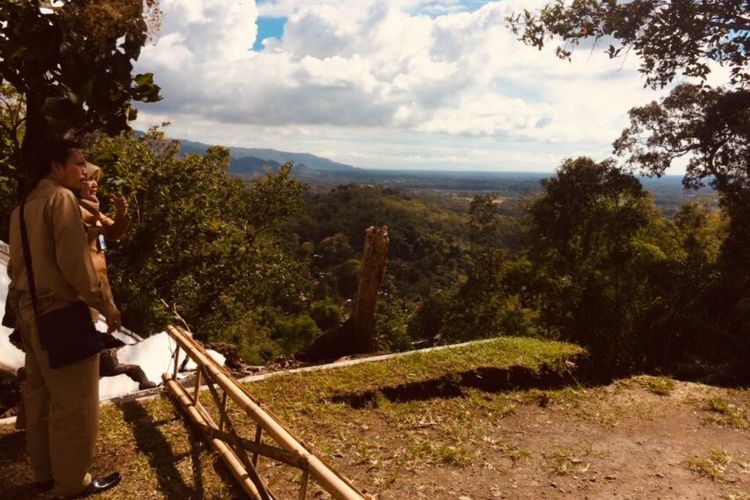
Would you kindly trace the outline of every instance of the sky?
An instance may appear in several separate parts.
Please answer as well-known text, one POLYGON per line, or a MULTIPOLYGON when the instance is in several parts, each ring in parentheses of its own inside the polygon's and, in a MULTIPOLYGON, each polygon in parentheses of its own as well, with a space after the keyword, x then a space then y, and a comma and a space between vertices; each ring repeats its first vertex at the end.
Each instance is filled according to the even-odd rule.
POLYGON ((604 53, 608 43, 576 48, 572 62, 561 61, 554 56, 554 42, 542 51, 522 45, 507 27, 506 15, 541 6, 550 0, 477 1, 473 0, 161 0, 162 26, 153 41, 143 49, 135 70, 153 72, 164 100, 154 104, 137 104, 139 115, 134 126, 139 129, 169 121, 169 136, 214 144, 305 152, 362 168, 481 171, 553 171, 565 158, 587 154, 600 161, 611 154, 611 143, 628 124, 627 110, 666 94, 644 87, 636 55, 611 61, 604 53))

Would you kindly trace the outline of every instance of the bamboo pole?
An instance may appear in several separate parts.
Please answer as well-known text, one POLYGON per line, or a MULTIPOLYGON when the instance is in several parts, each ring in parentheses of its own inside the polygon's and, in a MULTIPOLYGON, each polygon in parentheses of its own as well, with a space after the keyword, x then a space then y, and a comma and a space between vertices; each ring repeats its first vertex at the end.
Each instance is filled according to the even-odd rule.
MULTIPOLYGON (((261 500, 261 495, 257 488, 252 482, 244 466, 231 449, 224 443, 218 439, 214 438, 209 438, 210 443, 214 449, 220 456, 229 469, 232 474, 237 480, 244 491, 254 500, 261 500)), ((174 380, 170 379, 168 375, 164 373, 163 377, 166 387, 178 401, 187 414, 191 421, 199 427, 204 426, 211 427, 194 406, 189 394, 174 380)))
POLYGON ((329 493, 338 500, 364 500, 365 498, 355 487, 306 448, 279 422, 250 397, 236 381, 229 375, 209 356, 198 347, 191 338, 172 325, 168 325, 166 331, 189 356, 200 365, 203 365, 207 372, 211 377, 239 407, 245 410, 258 425, 263 428, 280 447, 289 451, 297 453, 307 460, 310 472, 314 479, 329 493))

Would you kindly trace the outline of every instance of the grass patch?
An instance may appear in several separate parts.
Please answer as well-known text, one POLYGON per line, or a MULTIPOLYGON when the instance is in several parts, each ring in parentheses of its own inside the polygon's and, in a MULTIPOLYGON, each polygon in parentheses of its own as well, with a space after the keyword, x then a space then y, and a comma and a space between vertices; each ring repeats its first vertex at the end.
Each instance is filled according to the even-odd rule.
POLYGON ((471 458, 466 450, 458 446, 431 442, 433 441, 425 440, 419 443, 409 451, 416 463, 422 461, 422 465, 435 465, 439 464, 458 467, 465 467, 471 465, 471 458))
POLYGON ((555 449, 550 457, 549 461, 555 473, 559 475, 581 474, 587 472, 590 466, 585 461, 570 450, 564 449, 555 449))
MULTIPOLYGON (((492 433, 497 421, 512 415, 517 407, 524 404, 541 405, 554 402, 559 396, 556 392, 539 391, 527 398, 518 395, 523 392, 491 393, 473 387, 463 388, 460 397, 434 397, 395 402, 383 396, 382 389, 402 384, 444 380, 449 385, 461 382, 460 374, 474 370, 519 367, 532 371, 569 370, 568 361, 584 352, 581 348, 568 344, 518 338, 502 338, 459 347, 406 355, 388 360, 318 371, 278 375, 249 385, 250 392, 321 456, 363 488, 380 490, 400 479, 403 472, 430 468, 454 470, 485 465, 482 450, 488 449, 482 437, 492 433), (369 406, 355 410, 345 403, 333 401, 333 395, 372 390, 375 395, 369 406)), ((103 406, 94 474, 101 475, 115 469, 122 471, 126 478, 120 486, 101 495, 101 499, 160 498, 235 498, 243 495, 210 447, 189 429, 184 419, 166 396, 150 400, 103 406)), ((34 497, 30 468, 23 457, 23 441, 8 429, 0 429, 0 478, 11 478, 14 498, 34 497)), ((281 499, 296 495, 295 482, 299 480, 299 472, 261 458, 259 471, 281 499)), ((255 425, 230 401, 228 411, 234 418, 238 433, 249 440, 254 437, 255 425)), ((499 438, 491 447, 515 463, 528 457, 530 453, 499 438)), ((204 389, 200 396, 208 408, 210 396, 204 389)), ((314 499, 317 486, 311 485, 307 495, 314 499)))
POLYGON ((674 390, 676 386, 676 382, 671 378, 660 376, 659 377, 653 376, 648 376, 641 379, 646 389, 655 394, 665 396, 670 395, 674 390))
POLYGON ((746 429, 750 427, 750 421, 746 410, 719 396, 716 396, 703 400, 703 409, 708 412, 710 421, 719 425, 740 429, 746 429))
POLYGON ((316 372, 312 387, 310 374, 306 372, 268 378, 250 385, 251 391, 265 402, 296 400, 301 401, 316 402, 343 394, 376 393, 386 388, 397 387, 406 383, 412 384, 440 380, 457 380, 456 374, 487 368, 501 369, 515 367, 522 367, 537 372, 544 368, 564 372, 569 369, 566 363, 585 352, 582 348, 571 344, 523 338, 512 337, 495 339, 459 347, 426 352, 419 352, 379 362, 366 363, 316 372))
POLYGON ((514 464, 530 456, 529 452, 517 446, 507 442, 487 436, 484 436, 482 440, 489 448, 501 451, 505 457, 511 460, 514 464))
POLYGON ((727 470, 728 465, 732 464, 732 458, 723 448, 713 448, 710 452, 709 456, 705 457, 696 456, 687 460, 686 465, 688 469, 702 476, 710 479, 715 482, 724 480, 727 470))

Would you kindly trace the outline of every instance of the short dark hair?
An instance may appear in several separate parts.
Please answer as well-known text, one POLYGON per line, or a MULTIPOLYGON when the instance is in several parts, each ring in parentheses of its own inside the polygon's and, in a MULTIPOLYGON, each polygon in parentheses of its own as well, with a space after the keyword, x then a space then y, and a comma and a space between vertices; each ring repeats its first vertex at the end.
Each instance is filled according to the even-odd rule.
POLYGON ((69 139, 53 138, 46 141, 44 151, 40 152, 39 159, 36 170, 37 176, 40 179, 48 175, 51 171, 51 167, 53 162, 64 164, 72 152, 74 150, 82 148, 81 144, 77 141, 69 139))

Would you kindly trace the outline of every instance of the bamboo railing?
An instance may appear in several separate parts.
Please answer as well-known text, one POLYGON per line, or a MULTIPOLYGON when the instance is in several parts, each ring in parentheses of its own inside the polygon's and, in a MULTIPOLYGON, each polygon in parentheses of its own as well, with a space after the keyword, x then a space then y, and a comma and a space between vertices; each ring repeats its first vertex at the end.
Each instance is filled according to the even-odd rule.
POLYGON ((243 489, 252 499, 276 499, 257 472, 259 455, 301 470, 299 500, 305 500, 310 476, 334 498, 344 500, 362 500, 366 498, 345 478, 313 453, 310 448, 293 435, 273 414, 260 403, 181 328, 170 325, 165 329, 177 344, 172 373, 162 374, 166 388, 186 414, 191 424, 201 432, 221 458, 243 489), (240 436, 227 411, 228 397, 255 423, 256 429, 253 440, 240 436), (177 377, 180 349, 198 365, 192 393, 180 383, 177 377), (202 384, 207 388, 219 417, 218 425, 198 399, 202 384), (277 446, 273 446, 260 442, 264 431, 277 446))

